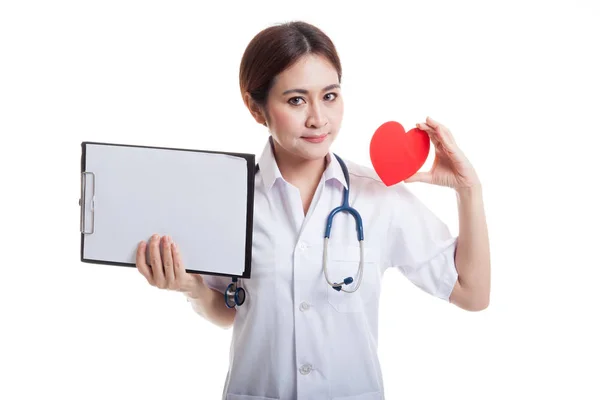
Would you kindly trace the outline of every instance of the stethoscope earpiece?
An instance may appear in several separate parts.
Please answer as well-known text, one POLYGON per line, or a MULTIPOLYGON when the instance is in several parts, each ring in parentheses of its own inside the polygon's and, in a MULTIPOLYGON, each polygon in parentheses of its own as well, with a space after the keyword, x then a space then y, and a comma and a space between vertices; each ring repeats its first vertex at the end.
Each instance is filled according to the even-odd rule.
MULTIPOLYGON (((342 284, 348 285, 352 283, 353 282, 353 278, 352 277, 349 277, 345 278, 342 284)), ((337 291, 341 291, 342 285, 338 283, 334 283, 332 286, 333 289, 337 291)))

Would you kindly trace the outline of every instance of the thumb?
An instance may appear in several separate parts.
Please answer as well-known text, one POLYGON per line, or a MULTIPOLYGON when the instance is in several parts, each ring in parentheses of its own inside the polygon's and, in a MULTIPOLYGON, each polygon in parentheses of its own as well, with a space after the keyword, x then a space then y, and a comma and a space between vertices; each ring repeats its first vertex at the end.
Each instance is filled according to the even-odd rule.
POLYGON ((431 183, 431 178, 432 176, 430 172, 418 172, 416 173, 410 177, 404 180, 404 182, 408 183, 417 182, 431 183))

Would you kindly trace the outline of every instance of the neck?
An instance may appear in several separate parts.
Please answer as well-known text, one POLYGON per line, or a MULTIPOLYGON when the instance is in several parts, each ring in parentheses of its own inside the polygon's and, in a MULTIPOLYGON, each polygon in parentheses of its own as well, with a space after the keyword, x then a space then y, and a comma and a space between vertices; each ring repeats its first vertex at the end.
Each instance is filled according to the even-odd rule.
POLYGON ((315 160, 308 160, 297 157, 287 152, 274 141, 273 144, 273 149, 275 160, 282 175, 285 180, 300 189, 316 186, 320 180, 326 168, 326 157, 315 160))

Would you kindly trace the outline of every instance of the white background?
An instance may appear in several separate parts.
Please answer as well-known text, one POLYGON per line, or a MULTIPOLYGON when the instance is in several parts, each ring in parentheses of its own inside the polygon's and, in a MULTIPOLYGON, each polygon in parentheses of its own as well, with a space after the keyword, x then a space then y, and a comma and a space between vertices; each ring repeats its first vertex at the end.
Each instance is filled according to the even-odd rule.
MULTIPOLYGON (((267 137, 266 127, 256 124, 244 106, 238 88, 238 67, 244 49, 254 35, 271 24, 299 19, 318 25, 333 39, 342 60, 345 119, 333 150, 344 157, 370 166, 368 147, 372 134, 381 123, 394 119, 408 128, 430 116, 448 127, 482 179, 492 254, 492 292, 490 308, 474 314, 425 294, 396 272, 386 273, 381 301, 380 349, 387 399, 598 398, 599 357, 599 241, 598 150, 600 14, 597 1, 540 1, 464 2, 398 1, 393 6, 372 1, 350 5, 346 2, 230 2, 205 5, 191 1, 15 1, 0 2, 0 164, 1 182, 0 399, 107 399, 220 398, 227 369, 231 330, 218 329, 194 313, 182 294, 152 288, 135 269, 81 263, 79 226, 80 144, 84 140, 147 145, 260 153, 267 137)), ((410 188, 458 234, 456 196, 451 190, 414 182, 410 188)))

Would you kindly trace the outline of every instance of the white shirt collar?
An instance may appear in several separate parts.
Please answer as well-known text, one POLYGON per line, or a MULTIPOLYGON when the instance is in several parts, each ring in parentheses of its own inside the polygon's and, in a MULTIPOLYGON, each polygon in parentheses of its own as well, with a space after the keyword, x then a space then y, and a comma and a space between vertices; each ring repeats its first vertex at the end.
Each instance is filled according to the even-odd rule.
MULTIPOLYGON (((269 191, 278 179, 284 180, 274 157, 273 145, 271 135, 269 137, 258 162, 264 186, 266 191, 269 191)), ((332 179, 336 180, 346 188, 348 187, 340 163, 331 151, 326 155, 327 165, 323 175, 325 183, 326 182, 332 179)))

